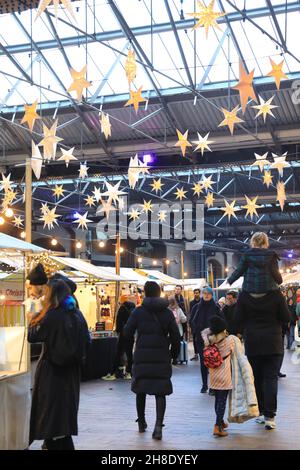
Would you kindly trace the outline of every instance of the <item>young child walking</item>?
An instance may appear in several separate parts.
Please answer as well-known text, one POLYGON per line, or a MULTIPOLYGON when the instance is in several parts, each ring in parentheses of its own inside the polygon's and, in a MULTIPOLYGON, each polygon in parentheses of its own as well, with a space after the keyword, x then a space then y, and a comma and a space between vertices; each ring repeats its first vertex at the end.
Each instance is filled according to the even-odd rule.
MULTIPOLYGON (((228 428, 228 424, 224 421, 224 416, 228 394, 232 387, 231 364, 231 355, 234 350, 234 339, 232 335, 228 336, 226 329, 226 323, 221 317, 215 316, 211 318, 209 328, 203 330, 202 335, 206 349, 214 344, 217 348, 217 352, 221 356, 222 360, 221 364, 215 368, 209 368, 210 384, 210 388, 214 390, 215 394, 215 406, 216 420, 213 432, 214 435, 220 437, 226 437, 228 434, 226 430, 228 428)), ((208 349, 207 352, 213 352, 208 349)), ((204 350, 204 358, 205 356, 205 348, 204 350)))

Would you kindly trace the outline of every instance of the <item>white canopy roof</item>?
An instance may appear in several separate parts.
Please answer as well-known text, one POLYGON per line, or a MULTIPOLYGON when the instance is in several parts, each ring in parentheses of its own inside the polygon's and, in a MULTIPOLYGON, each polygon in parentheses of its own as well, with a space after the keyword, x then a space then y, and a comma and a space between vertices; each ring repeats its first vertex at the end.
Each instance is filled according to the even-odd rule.
POLYGON ((185 288, 186 287, 189 287, 194 289, 198 288, 202 289, 201 288, 207 285, 207 282, 205 278, 197 278, 193 279, 184 279, 184 281, 180 281, 179 284, 183 284, 185 288))
POLYGON ((121 276, 117 276, 114 272, 110 272, 103 268, 92 264, 88 262, 81 259, 75 258, 63 257, 51 256, 55 261, 65 266, 70 267, 80 272, 94 277, 104 281, 109 281, 113 282, 118 281, 127 281, 121 276))
POLYGON ((146 273, 149 277, 150 275, 150 279, 160 281, 164 284, 172 285, 173 286, 177 285, 180 281, 179 280, 175 278, 170 276, 163 273, 158 270, 140 269, 142 270, 138 270, 137 272, 141 271, 146 273))
POLYGON ((45 251, 45 249, 35 245, 19 239, 5 234, 4 233, 0 233, 0 251, 4 250, 7 251, 16 252, 14 251, 27 252, 31 251, 34 252, 40 252, 45 251))
POLYGON ((286 274, 283 275, 283 284, 294 283, 300 283, 300 271, 295 272, 286 274))
MULTIPOLYGON (((149 280, 149 276, 145 276, 137 272, 132 268, 120 268, 120 273, 123 279, 123 281, 132 282, 141 286, 145 286, 143 285, 149 280)), ((113 272, 115 268, 111 267, 101 267, 101 269, 106 270, 107 270, 108 274, 113 272)))
POLYGON ((244 278, 242 277, 241 277, 236 281, 232 284, 233 285, 228 284, 226 280, 217 288, 220 290, 226 290, 237 289, 241 289, 242 287, 243 282, 244 278))

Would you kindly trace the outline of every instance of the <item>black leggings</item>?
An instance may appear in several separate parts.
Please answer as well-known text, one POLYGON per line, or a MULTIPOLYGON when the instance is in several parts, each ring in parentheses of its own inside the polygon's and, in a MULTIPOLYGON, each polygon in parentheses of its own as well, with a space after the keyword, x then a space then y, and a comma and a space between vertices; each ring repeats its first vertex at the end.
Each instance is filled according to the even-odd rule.
MULTIPOLYGON (((164 396, 155 396, 156 402, 156 424, 162 425, 163 423, 166 407, 166 397, 164 396)), ((138 419, 144 420, 145 418, 146 395, 147 394, 137 394, 136 397, 136 405, 138 417, 138 419)))
POLYGON ((215 405, 216 421, 216 425, 221 426, 222 426, 223 421, 226 407, 227 398, 228 394, 228 390, 215 390, 215 405))
POLYGON ((48 451, 49 450, 75 450, 72 438, 71 436, 65 436, 65 437, 57 439, 45 439, 44 443, 48 451))

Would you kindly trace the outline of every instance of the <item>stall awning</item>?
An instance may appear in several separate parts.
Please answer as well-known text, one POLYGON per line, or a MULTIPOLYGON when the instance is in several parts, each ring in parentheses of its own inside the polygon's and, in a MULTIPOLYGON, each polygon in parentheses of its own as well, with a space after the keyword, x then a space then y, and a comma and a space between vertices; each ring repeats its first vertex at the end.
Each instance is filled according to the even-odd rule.
MULTIPOLYGON (((121 276, 125 279, 126 282, 131 282, 136 284, 142 286, 149 280, 147 276, 142 275, 131 268, 121 268, 120 271, 121 276)), ((105 270, 106 270, 111 273, 113 272, 115 268, 111 267, 100 267, 105 270)))
POLYGON ((288 273, 283 275, 283 284, 296 283, 300 283, 300 271, 296 271, 298 272, 288 273))
POLYGON ((45 251, 45 249, 33 244, 24 241, 14 237, 1 233, 0 234, 0 253, 2 250, 9 251, 13 251, 13 252, 17 251, 24 252, 41 252, 45 251))
POLYGON ((194 278, 189 279, 184 279, 184 281, 180 281, 179 284, 183 284, 185 288, 190 288, 194 289, 198 288, 200 289, 207 285, 207 282, 205 278, 194 278))
POLYGON ((241 277, 231 285, 228 284, 226 280, 218 287, 218 291, 219 290, 241 289, 244 279, 245 278, 241 277))
POLYGON ((148 276, 150 280, 156 280, 161 282, 161 283, 170 285, 175 286, 181 282, 177 279, 163 273, 157 270, 153 270, 143 269, 141 270, 135 270, 138 272, 140 271, 144 271, 148 276))
POLYGON ((122 277, 117 275, 112 272, 107 271, 101 267, 92 264, 88 262, 81 259, 74 258, 64 257, 51 256, 55 261, 64 266, 75 269, 75 270, 103 281, 107 281, 112 282, 118 281, 123 282, 127 280, 122 277))

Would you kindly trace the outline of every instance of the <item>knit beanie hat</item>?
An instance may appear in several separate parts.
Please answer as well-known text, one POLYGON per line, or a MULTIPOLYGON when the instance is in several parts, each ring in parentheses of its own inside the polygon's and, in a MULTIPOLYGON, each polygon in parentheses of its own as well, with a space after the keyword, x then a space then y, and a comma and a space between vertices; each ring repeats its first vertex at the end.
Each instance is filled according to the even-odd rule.
POLYGON ((72 294, 74 294, 77 289, 77 286, 75 282, 74 282, 66 276, 63 275, 59 273, 55 273, 51 278, 53 280, 61 280, 65 282, 68 286, 70 289, 72 294))
POLYGON ((212 295, 213 295, 213 289, 209 286, 207 286, 203 288, 202 292, 206 292, 212 295))
POLYGON ((217 316, 213 316, 210 320, 210 329, 212 333, 216 335, 226 330, 226 323, 221 317, 217 316))
POLYGON ((27 277, 27 279, 31 285, 43 285, 47 284, 48 280, 48 279, 43 266, 41 263, 38 263, 37 266, 30 271, 27 277))

